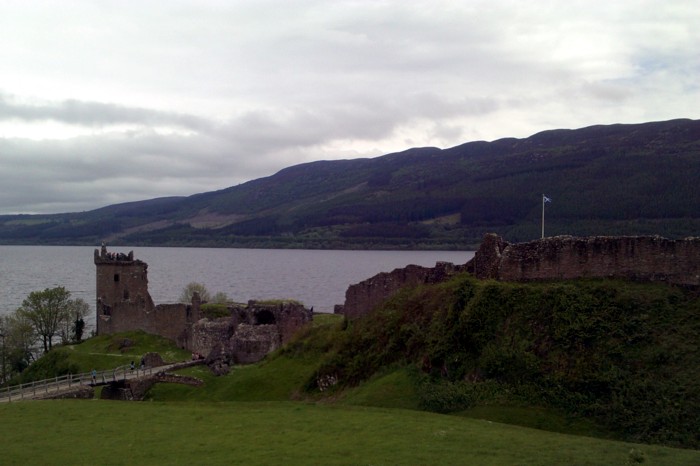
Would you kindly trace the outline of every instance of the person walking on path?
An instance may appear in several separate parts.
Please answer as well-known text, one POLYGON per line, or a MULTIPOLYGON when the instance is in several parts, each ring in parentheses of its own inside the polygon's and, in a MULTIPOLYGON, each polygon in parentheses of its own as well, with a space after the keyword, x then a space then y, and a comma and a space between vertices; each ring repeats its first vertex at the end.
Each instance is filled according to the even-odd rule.
POLYGON ((97 373, 95 369, 93 369, 92 372, 92 382, 94 386, 96 383, 96 377, 97 373))

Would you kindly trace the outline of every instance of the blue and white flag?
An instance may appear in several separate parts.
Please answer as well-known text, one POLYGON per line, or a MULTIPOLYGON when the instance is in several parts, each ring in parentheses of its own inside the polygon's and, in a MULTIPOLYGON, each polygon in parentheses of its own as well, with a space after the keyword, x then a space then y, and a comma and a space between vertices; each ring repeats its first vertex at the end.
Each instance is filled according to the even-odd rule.
POLYGON ((551 199, 544 195, 543 196, 543 203, 552 202, 552 200, 551 199))

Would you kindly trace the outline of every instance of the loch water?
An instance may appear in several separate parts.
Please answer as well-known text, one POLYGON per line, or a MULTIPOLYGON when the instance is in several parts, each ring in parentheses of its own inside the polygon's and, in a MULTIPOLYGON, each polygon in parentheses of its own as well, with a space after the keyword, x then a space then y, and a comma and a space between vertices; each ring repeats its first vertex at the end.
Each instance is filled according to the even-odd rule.
MULTIPOLYGON (((196 281, 204 284, 211 293, 224 292, 234 301, 245 302, 251 299, 296 299, 318 312, 332 312, 334 305, 342 303, 347 287, 381 272, 387 272, 411 264, 433 267, 438 260, 462 265, 474 256, 471 251, 374 251, 194 248, 141 247, 127 248, 113 247, 110 252, 134 252, 134 257, 148 263, 149 292, 156 304, 176 302, 183 288, 190 282, 196 281)), ((93 260, 94 247, 82 246, 0 246, 0 315, 16 310, 30 292, 63 285, 76 298, 82 298, 95 310, 95 266, 93 260)), ((87 322, 91 328, 94 324, 94 311, 87 322)))

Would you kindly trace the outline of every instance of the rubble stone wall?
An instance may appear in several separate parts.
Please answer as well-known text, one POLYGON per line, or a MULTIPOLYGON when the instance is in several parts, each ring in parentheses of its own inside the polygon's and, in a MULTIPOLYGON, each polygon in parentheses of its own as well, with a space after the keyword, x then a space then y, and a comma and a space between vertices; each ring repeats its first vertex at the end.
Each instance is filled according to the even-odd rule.
POLYGON ((346 318, 352 319, 365 314, 370 310, 380 304, 406 286, 414 286, 445 281, 455 274, 464 270, 464 266, 454 264, 446 262, 438 262, 435 267, 424 267, 416 265, 410 265, 404 268, 396 269, 389 273, 383 272, 359 283, 350 286, 346 292, 344 305, 334 312, 342 311, 346 318))
POLYGON ((335 312, 343 314, 350 319, 364 315, 406 286, 443 282, 458 272, 466 271, 481 279, 493 279, 507 281, 561 280, 581 278, 619 278, 640 281, 657 281, 678 285, 700 287, 700 238, 691 238, 672 240, 656 236, 625 237, 581 237, 559 236, 523 243, 510 244, 495 234, 487 234, 472 259, 462 266, 439 262, 434 269, 413 265, 387 273, 382 273, 347 288, 345 304, 336 306, 335 312))
POLYGON ((472 261, 467 264, 467 269, 480 279, 489 278, 506 281, 556 280, 582 278, 620 278, 638 281, 657 281, 686 286, 700 286, 700 238, 690 238, 679 240, 672 240, 656 236, 622 237, 581 237, 561 236, 523 243, 508 244, 495 235, 487 235, 472 261), (498 253, 494 252, 493 244, 499 244, 498 253))

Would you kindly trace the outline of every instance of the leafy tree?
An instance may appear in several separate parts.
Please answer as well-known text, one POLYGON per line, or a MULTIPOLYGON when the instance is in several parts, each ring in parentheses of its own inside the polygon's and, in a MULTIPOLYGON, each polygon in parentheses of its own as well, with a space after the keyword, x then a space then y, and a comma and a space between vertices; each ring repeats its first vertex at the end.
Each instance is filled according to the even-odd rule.
POLYGON ((31 292, 27 298, 23 301, 22 306, 17 312, 31 323, 35 332, 42 340, 44 353, 47 353, 52 347, 53 339, 56 334, 60 332, 62 325, 71 318, 72 303, 70 299, 70 292, 63 287, 50 288, 40 291, 31 292))
POLYGON ((76 343, 80 343, 82 341, 83 331, 84 333, 85 324, 84 320, 81 316, 81 318, 77 318, 74 324, 74 328, 73 339, 76 343))
POLYGON ((64 320, 61 321, 59 325, 59 334, 62 343, 79 342, 81 341, 85 325, 84 319, 90 312, 90 306, 82 299, 78 298, 74 300, 71 300, 67 303, 68 311, 65 316, 64 320))
POLYGON ((218 304, 224 304, 228 303, 229 299, 226 293, 222 292, 217 292, 212 298, 211 303, 218 304))
POLYGON ((186 285, 181 294, 178 302, 185 303, 191 303, 193 294, 197 291, 202 301, 210 302, 210 293, 203 284, 196 282, 191 282, 186 285))
POLYGON ((4 372, 3 376, 3 380, 9 379, 13 373, 18 373, 25 369, 35 358, 35 334, 34 329, 30 321, 16 310, 0 319, 0 324, 3 337, 2 358, 4 372))

